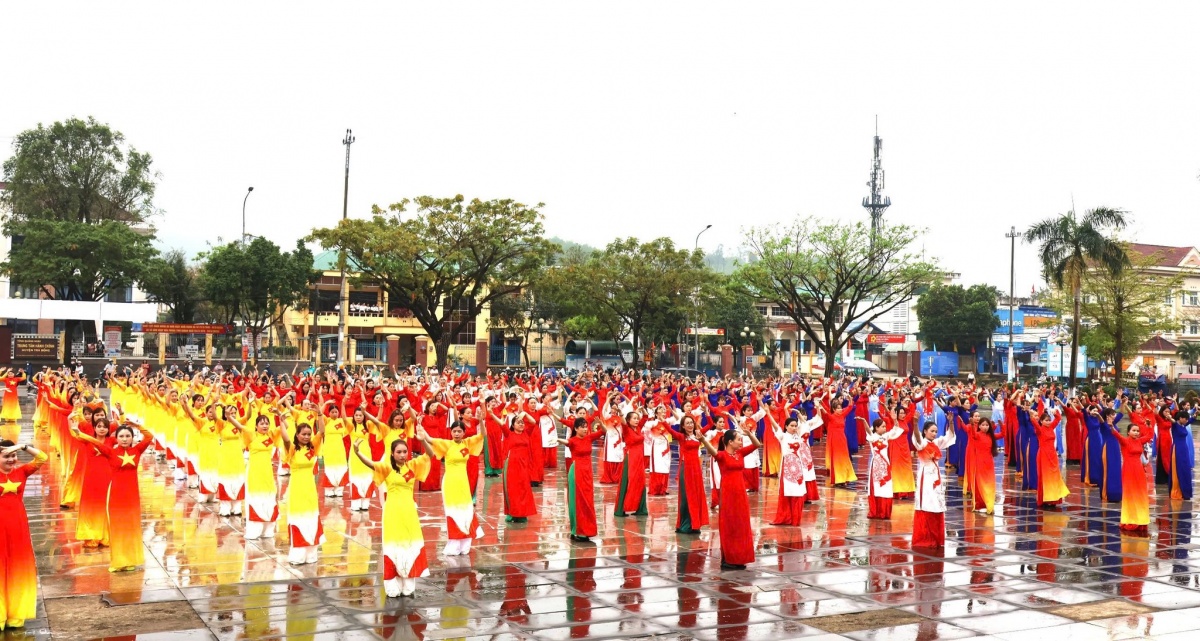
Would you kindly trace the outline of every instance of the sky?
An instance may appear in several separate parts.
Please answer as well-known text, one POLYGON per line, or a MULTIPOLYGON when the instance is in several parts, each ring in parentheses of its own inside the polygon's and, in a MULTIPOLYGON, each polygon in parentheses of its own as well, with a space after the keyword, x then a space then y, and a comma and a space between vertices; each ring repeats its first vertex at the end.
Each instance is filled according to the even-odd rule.
MULTIPOLYGON (((348 215, 366 218, 372 207, 419 195, 506 198, 544 206, 546 234, 598 246, 620 237, 668 237, 689 248, 702 228, 700 247, 735 252, 747 227, 787 222, 800 215, 863 222, 876 120, 883 141, 884 193, 893 199, 884 221, 924 230, 913 242, 968 284, 987 283, 1008 290, 1009 231, 1070 210, 1103 206, 1127 209, 1134 220, 1124 237, 1149 244, 1200 245, 1200 38, 1200 2, 871 3, 546 2, 330 3, 65 3, 8 3, 0 21, 0 57, 7 61, 0 111, 0 159, 11 154, 12 135, 38 124, 91 115, 124 133, 130 144, 153 155, 160 176, 156 198, 159 247, 195 252, 239 236, 247 186, 246 230, 288 247, 315 227, 334 225, 342 215, 346 128, 353 130, 348 215)), ((1014 272, 1018 296, 1041 284, 1034 248, 1018 243, 1014 272)))

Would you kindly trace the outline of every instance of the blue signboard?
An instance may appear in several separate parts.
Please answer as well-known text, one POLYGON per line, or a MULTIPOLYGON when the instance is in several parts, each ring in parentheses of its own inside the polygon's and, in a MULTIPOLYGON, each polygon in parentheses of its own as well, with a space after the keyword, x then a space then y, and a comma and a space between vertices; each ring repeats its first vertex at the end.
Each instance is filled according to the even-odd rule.
MULTIPOLYGON (((997 309, 996 314, 1000 322, 999 327, 995 330, 997 334, 1007 334, 1009 330, 1009 309, 997 309)), ((1024 312, 1020 310, 1014 310, 1013 315, 1012 334, 1024 334, 1024 312)))
POLYGON ((920 376, 957 376, 959 372, 959 355, 955 352, 945 352, 921 351, 920 376))

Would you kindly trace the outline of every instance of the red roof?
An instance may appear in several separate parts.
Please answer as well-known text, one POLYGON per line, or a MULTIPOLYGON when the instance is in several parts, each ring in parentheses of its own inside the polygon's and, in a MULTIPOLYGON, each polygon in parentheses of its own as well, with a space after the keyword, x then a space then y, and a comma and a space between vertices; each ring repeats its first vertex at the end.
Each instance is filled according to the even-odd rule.
POLYGON ((1139 347, 1139 352, 1166 353, 1175 353, 1177 348, 1174 344, 1159 336, 1155 336, 1139 347))
POLYGON ((1189 253, 1193 251, 1194 247, 1177 247, 1135 243, 1129 245, 1129 251, 1135 253, 1148 257, 1151 256, 1157 256, 1156 265, 1162 267, 1180 267, 1189 253))

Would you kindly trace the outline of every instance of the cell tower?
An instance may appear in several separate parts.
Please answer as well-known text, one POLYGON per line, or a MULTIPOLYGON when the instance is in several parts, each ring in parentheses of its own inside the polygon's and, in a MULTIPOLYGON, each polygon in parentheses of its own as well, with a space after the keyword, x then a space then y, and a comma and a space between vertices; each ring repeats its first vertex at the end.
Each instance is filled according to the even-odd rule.
POLYGON ((876 133, 874 139, 874 155, 870 180, 867 184, 870 188, 870 195, 863 198, 862 206, 870 212, 871 220, 871 228, 872 240, 883 225, 883 214, 891 204, 890 197, 883 196, 881 192, 884 188, 885 174, 881 162, 882 139, 878 136, 878 120, 876 116, 876 133))

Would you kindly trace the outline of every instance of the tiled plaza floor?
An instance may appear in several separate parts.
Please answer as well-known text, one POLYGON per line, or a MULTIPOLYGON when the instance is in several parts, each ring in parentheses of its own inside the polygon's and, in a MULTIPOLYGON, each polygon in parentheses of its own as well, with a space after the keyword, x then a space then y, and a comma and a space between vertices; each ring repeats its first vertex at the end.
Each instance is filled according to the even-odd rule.
POLYGON ((39 478, 30 480, 26 498, 41 577, 38 619, 3 638, 187 640, 294 639, 598 639, 602 638, 880 640, 984 639, 1073 641, 1148 638, 1176 641, 1200 639, 1200 545, 1193 544, 1193 505, 1158 498, 1149 539, 1120 535, 1118 505, 1102 504, 1097 491, 1080 489, 1078 466, 1069 466, 1070 504, 1055 513, 1035 509, 1032 494, 1014 491, 1014 476, 1006 471, 995 517, 963 512, 960 485, 949 482, 948 541, 942 558, 911 552, 912 503, 898 502, 891 522, 868 522, 862 492, 822 487, 822 502, 808 506, 803 527, 770 527, 778 487, 772 478, 750 499, 759 559, 745 571, 721 572, 715 526, 693 537, 674 534, 677 495, 650 498, 650 517, 614 519, 611 509, 615 488, 603 485, 597 494, 601 533, 594 544, 572 543, 568 535, 563 473, 551 474, 536 494, 539 514, 524 525, 506 525, 501 517, 502 495, 498 479, 487 479, 477 499, 486 534, 467 561, 454 562, 439 554, 445 537, 440 493, 418 496, 432 572, 412 599, 386 599, 382 592, 378 550, 381 509, 352 515, 342 501, 327 501, 323 515, 327 539, 318 564, 296 568, 288 566, 285 522, 274 542, 245 542, 240 519, 218 517, 213 506, 201 505, 150 459, 141 484, 147 563, 143 571, 114 575, 107 572, 107 552, 86 551, 73 539, 74 513, 59 511, 58 461, 52 457, 39 478))

